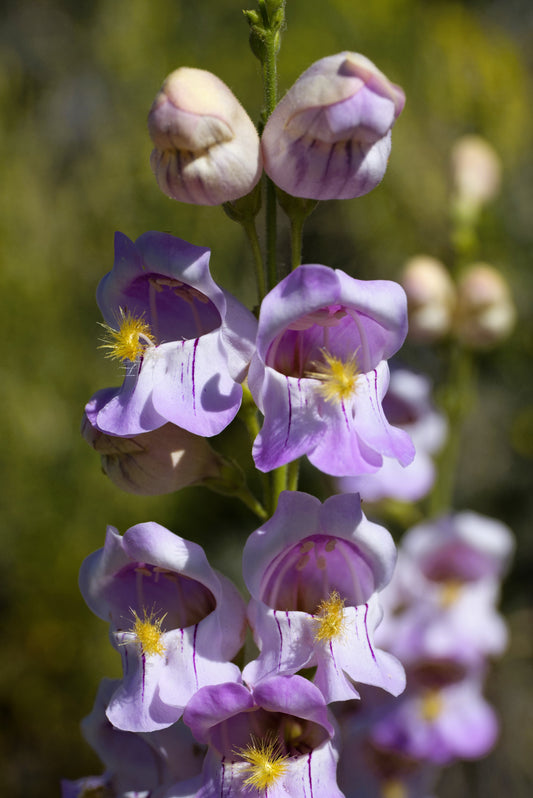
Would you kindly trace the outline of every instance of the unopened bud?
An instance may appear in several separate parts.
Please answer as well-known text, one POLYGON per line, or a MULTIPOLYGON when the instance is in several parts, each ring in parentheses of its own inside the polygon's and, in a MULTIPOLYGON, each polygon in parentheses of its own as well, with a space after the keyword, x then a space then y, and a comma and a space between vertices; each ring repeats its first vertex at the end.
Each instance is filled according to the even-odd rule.
POLYGON ((407 295, 409 320, 409 334, 413 339, 427 342, 437 340, 445 336, 450 330, 456 299, 455 288, 452 280, 446 268, 442 262, 432 257, 425 255, 420 255, 410 259, 404 267, 401 283, 407 295))
POLYGON ((501 178, 501 160, 491 145, 480 136, 468 135, 459 139, 454 145, 451 155, 452 178, 458 202, 462 205, 475 209, 494 198, 499 190, 501 178))
POLYGON ((151 154, 150 163, 160 189, 172 198, 183 202, 206 205, 215 205, 234 200, 249 193, 262 176, 262 161, 258 134, 252 121, 231 91, 220 79, 210 72, 182 66, 167 77, 151 108, 148 118, 149 132, 155 147, 151 154))
POLYGON ((490 265, 483 263, 477 263, 470 266, 463 274, 458 283, 458 298, 457 311, 454 328, 456 334, 463 344, 475 348, 488 348, 505 339, 513 329, 516 317, 516 309, 507 283, 499 271, 490 265))
POLYGON ((391 147, 391 128, 404 106, 405 97, 401 88, 391 83, 371 61, 358 53, 344 52, 319 60, 304 72, 279 103, 268 120, 262 136, 262 145, 265 170, 274 183, 289 194, 310 199, 347 199, 364 195, 375 187, 384 176, 391 147))
POLYGON ((82 421, 81 431, 84 438, 101 456, 102 469, 115 485, 126 492, 141 495, 161 495, 173 492, 185 487, 220 477, 223 462, 203 437, 197 436, 170 423, 150 432, 143 433, 130 438, 111 436, 99 431, 91 421, 92 411, 90 402, 82 421))

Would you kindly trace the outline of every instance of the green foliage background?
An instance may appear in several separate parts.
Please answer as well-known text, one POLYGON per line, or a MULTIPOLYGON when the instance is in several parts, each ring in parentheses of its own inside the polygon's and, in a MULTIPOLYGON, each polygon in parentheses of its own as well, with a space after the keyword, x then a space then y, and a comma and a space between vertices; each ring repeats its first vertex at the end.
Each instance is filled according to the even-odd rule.
MULTIPOLYGON (((148 109, 166 73, 183 64, 216 71, 257 119, 262 103, 259 67, 249 52, 242 5, 234 0, 195 3, 173 0, 9 0, 3 6, 0 31, 0 264, 2 348, 0 616, 2 620, 0 675, 0 771, 10 798, 58 795, 58 780, 99 772, 101 767, 78 733, 79 719, 90 711, 100 676, 119 675, 119 661, 108 644, 105 625, 89 613, 77 591, 77 571, 84 556, 102 545, 107 522, 124 531, 134 523, 153 519, 206 546, 212 562, 239 580, 239 546, 256 524, 249 512, 199 489, 187 489, 173 497, 147 498, 123 496, 100 473, 98 459, 77 433, 83 405, 96 389, 119 381, 117 370, 97 352, 99 314, 93 298, 97 282, 112 266, 115 229, 133 238, 150 229, 167 231, 212 249, 212 274, 250 306, 254 301, 253 266, 240 231, 218 208, 189 207, 172 202, 159 192, 149 168, 150 145, 145 122, 148 109)), ((446 777, 439 795, 500 797, 503 789, 513 797, 531 795, 533 726, 530 716, 533 612, 528 598, 533 557, 531 529, 533 432, 530 371, 533 343, 531 310, 533 135, 531 62, 533 11, 527 0, 459 2, 412 0, 326 0, 313 6, 303 0, 287 0, 287 28, 280 57, 282 93, 313 60, 346 48, 364 53, 407 92, 407 106, 393 133, 393 154, 383 185, 359 201, 322 204, 309 220, 303 261, 325 263, 364 278, 394 278, 406 258, 423 251, 448 260, 448 155, 455 138, 468 131, 483 134, 502 156, 505 172, 502 194, 483 216, 481 257, 500 267, 512 285, 520 316, 515 335, 494 354, 481 357, 481 400, 466 428, 455 504, 504 519, 518 535, 518 555, 503 598, 513 635, 510 650, 488 687, 503 719, 502 743, 486 763, 453 769, 446 777)), ((421 368, 439 369, 435 357, 407 348, 405 358, 421 368)), ((219 442, 228 450, 246 453, 239 429, 219 442)))

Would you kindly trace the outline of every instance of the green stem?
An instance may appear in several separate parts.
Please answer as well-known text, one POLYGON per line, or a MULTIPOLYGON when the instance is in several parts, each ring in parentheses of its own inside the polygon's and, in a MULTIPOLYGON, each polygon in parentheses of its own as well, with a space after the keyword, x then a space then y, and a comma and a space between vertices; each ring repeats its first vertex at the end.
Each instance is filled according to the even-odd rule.
POLYGON ((286 464, 277 468, 271 472, 271 502, 270 509, 272 513, 275 511, 280 493, 288 488, 288 468, 286 464))
POLYGON ((450 358, 450 377, 442 399, 442 404, 447 417, 449 427, 447 440, 437 459, 437 475, 432 492, 429 498, 429 515, 434 517, 450 510, 452 506, 455 481, 464 423, 465 419, 471 411, 474 398, 475 384, 474 365, 471 352, 454 343, 450 358))
POLYGON ((266 293, 265 274, 264 265, 258 237, 254 221, 251 220, 243 222, 243 227, 249 242, 253 255, 256 273, 256 279, 258 294, 258 302, 261 303, 266 293))
POLYGON ((265 52, 263 64, 264 95, 265 103, 266 121, 274 109, 277 103, 277 88, 278 84, 277 73, 277 37, 274 31, 266 31, 265 40, 265 52))
POLYGON ((268 514, 263 506, 249 490, 245 485, 242 489, 234 494, 238 498, 256 515, 262 520, 266 520, 268 518, 268 514))
POLYGON ((303 229, 306 216, 296 216, 291 219, 291 269, 294 270, 301 264, 301 260, 303 240, 303 229))
POLYGON ((288 464, 287 487, 288 490, 293 491, 297 490, 298 486, 299 471, 300 463, 300 459, 297 459, 288 464))
MULTIPOLYGON (((239 412, 239 416, 242 420, 247 430, 251 442, 253 442, 259 433, 259 423, 257 413, 257 409, 250 391, 246 383, 243 383, 243 397, 241 407, 239 412)), ((263 496, 264 505, 268 508, 271 506, 271 483, 268 474, 262 472, 263 496)))
POLYGON ((270 178, 265 177, 266 192, 265 211, 266 237, 266 254, 267 268, 268 290, 272 290, 278 281, 277 262, 277 204, 275 187, 270 178))
MULTIPOLYGON (((277 203, 275 187, 271 180, 266 177, 266 254, 268 281, 268 289, 271 290, 276 284, 278 280, 276 247, 277 243, 277 203)), ((265 54, 263 64, 263 75, 265 110, 265 123, 277 104, 277 37, 273 31, 268 31, 265 37, 265 54)))

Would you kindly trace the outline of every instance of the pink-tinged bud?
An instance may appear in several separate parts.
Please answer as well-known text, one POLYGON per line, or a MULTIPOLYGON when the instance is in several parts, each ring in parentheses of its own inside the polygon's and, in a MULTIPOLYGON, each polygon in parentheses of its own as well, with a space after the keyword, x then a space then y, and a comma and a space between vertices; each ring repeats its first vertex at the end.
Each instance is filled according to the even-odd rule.
POLYGON ((171 198, 184 202, 205 205, 215 205, 234 200, 248 194, 259 180, 262 172, 262 161, 258 134, 252 121, 231 91, 220 79, 210 72, 182 66, 167 77, 149 112, 148 125, 150 135, 155 147, 151 154, 150 163, 160 189, 171 198))
POLYGON ((279 103, 268 120, 262 136, 263 157, 267 174, 284 191, 295 196, 313 199, 349 199, 366 194, 383 179, 391 149, 391 128, 404 106, 405 96, 401 88, 391 83, 373 63, 361 54, 343 52, 320 60, 304 72, 279 103))
POLYGON ((425 255, 420 255, 410 259, 405 265, 401 282, 408 298, 409 330, 409 336, 414 339, 427 342, 437 340, 445 336, 450 331, 456 300, 456 293, 454 284, 446 268, 442 262, 432 257, 425 255))
POLYGON ((126 438, 111 436, 99 431, 85 414, 83 418, 81 430, 84 438, 101 456, 102 469, 115 485, 126 492, 141 495, 163 495, 203 481, 220 477, 222 464, 218 456, 203 437, 198 436, 169 423, 153 431, 126 438))
POLYGON ((498 192, 501 180, 501 160, 491 145, 481 137, 476 135, 468 135, 459 139, 453 147, 451 155, 452 178, 457 199, 462 204, 475 209, 494 198, 498 192))
POLYGON ((508 285, 498 270, 486 263, 477 263, 470 266, 463 274, 458 283, 458 303, 454 329, 457 336, 464 345, 474 348, 487 348, 499 343, 507 337, 513 329, 516 317, 516 310, 508 285))

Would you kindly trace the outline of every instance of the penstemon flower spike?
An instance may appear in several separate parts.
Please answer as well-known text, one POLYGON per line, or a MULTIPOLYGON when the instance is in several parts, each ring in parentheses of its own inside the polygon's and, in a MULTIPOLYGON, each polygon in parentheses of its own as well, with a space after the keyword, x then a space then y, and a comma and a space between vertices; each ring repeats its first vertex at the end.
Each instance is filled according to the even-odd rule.
MULTIPOLYGON (((228 578, 212 568, 202 547, 154 522, 137 523, 122 534, 108 526, 104 546, 87 557, 80 568, 80 589, 89 608, 109 626, 109 637, 122 662, 122 679, 102 681, 92 713, 82 722, 85 735, 106 768, 101 775, 62 783, 63 798, 238 798, 243 795, 272 798, 428 798, 439 767, 456 759, 483 756, 498 734, 495 714, 481 694, 488 658, 504 650, 507 630, 495 608, 500 580, 513 548, 507 527, 472 513, 453 513, 450 506, 458 429, 433 408, 427 379, 387 365, 406 339, 408 306, 416 335, 426 343, 452 334, 459 364, 507 335, 515 313, 505 282, 485 264, 475 264, 454 283, 443 263, 426 257, 409 264, 404 288, 389 280, 361 280, 328 265, 301 263, 304 222, 320 200, 359 198, 384 178, 391 147, 391 130, 403 108, 406 96, 368 57, 347 51, 316 61, 277 102, 277 57, 285 24, 285 0, 258 0, 257 10, 245 10, 252 50, 263 68, 264 107, 258 131, 230 89, 214 74, 184 65, 168 75, 150 110, 151 166, 161 191, 178 202, 222 206, 229 218, 242 224, 254 260, 259 304, 253 313, 211 277, 209 250, 166 233, 146 232, 135 241, 117 232, 114 265, 96 290, 106 336, 99 348, 126 371, 121 387, 98 390, 86 405, 81 431, 114 484, 128 493, 159 495, 195 485, 241 500, 262 522, 243 545, 242 570, 247 602, 228 578), (444 512, 406 532, 398 549, 389 531, 363 514, 361 500, 405 502, 395 519, 424 518, 419 504, 434 483, 430 506, 444 512), (247 430, 256 471, 249 483, 243 466, 218 436, 238 417, 247 430), (297 488, 302 457, 342 492, 321 500, 297 488), (278 260, 277 203, 290 222, 290 257, 278 260), (263 211, 265 256, 257 228, 263 211), (263 484, 262 502, 247 485, 263 484), (247 630, 257 650, 248 657, 247 630)), ((498 161, 474 140, 455 152, 455 210, 463 243, 474 240, 481 208, 499 183, 498 161), (465 160, 473 145, 479 157, 473 173, 465 160)), ((473 390, 471 373, 452 371, 449 389, 473 390)))

